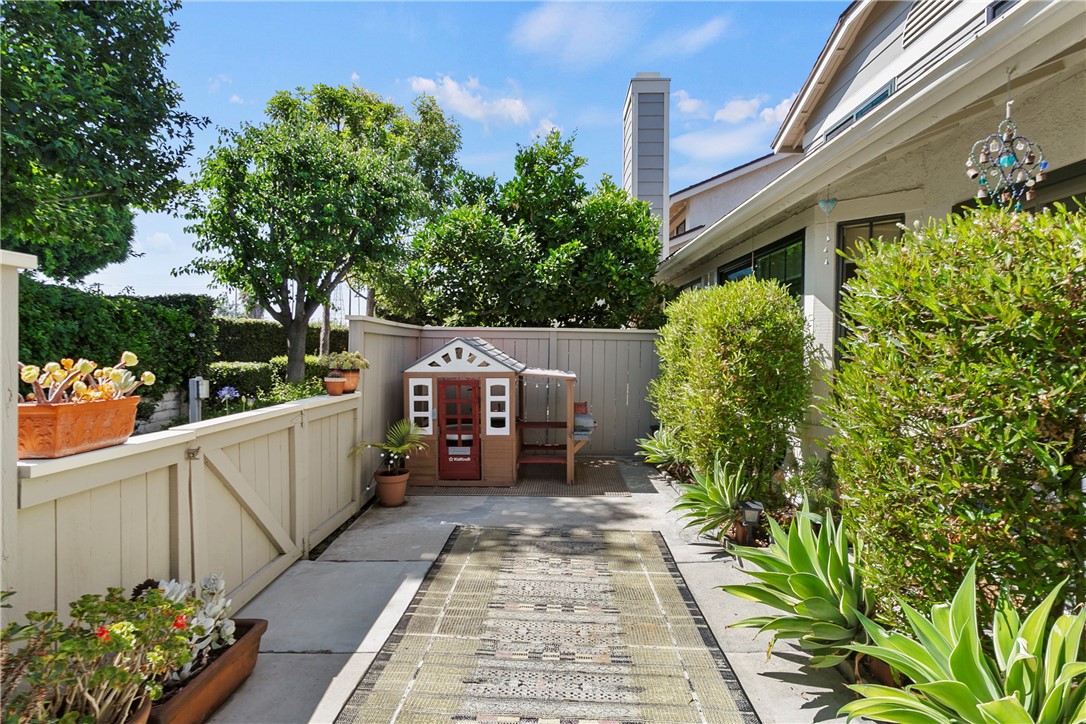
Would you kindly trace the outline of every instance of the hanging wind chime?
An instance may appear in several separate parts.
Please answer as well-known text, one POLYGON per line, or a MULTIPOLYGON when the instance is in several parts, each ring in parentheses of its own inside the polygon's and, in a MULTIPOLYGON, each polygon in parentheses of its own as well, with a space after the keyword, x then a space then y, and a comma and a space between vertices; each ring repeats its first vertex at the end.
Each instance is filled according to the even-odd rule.
POLYGON ((1019 135, 1016 125, 1011 119, 1011 107, 1014 101, 1009 99, 1011 68, 1008 72, 1008 96, 1005 119, 1000 122, 995 133, 975 143, 965 165, 968 177, 978 183, 977 200, 991 199, 992 203, 1017 211, 1021 210, 1021 200, 1032 201, 1035 197, 1034 186, 1044 180, 1048 164, 1040 147, 1024 136, 1019 135))

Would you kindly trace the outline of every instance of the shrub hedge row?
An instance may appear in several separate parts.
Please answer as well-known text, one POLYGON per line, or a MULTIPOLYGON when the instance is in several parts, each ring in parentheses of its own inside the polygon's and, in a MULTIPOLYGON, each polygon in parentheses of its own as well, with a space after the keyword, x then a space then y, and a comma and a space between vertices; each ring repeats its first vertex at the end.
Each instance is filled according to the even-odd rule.
POLYGON ((664 310, 668 322, 661 328, 657 348, 660 358, 660 376, 650 384, 649 396, 661 425, 678 442, 681 460, 704 472, 711 470, 718 452, 722 463, 741 466, 758 496, 768 504, 783 496, 771 481, 789 449, 789 435, 809 405, 813 344, 799 303, 777 281, 748 278, 741 281, 683 293, 664 310))
MULTIPOLYGON (((239 318, 223 318, 218 318, 218 337, 215 344, 221 361, 266 362, 279 355, 285 355, 287 351, 285 330, 279 323, 269 320, 258 320, 239 318)), ((348 330, 346 326, 332 325, 330 347, 331 351, 346 351, 348 342, 348 330)), ((307 354, 317 354, 319 350, 320 323, 311 323, 307 332, 306 350, 307 354)))
POLYGON ((267 362, 216 362, 209 365, 205 376, 210 382, 211 391, 210 404, 215 404, 219 390, 226 387, 233 387, 240 395, 248 397, 255 397, 260 390, 270 390, 274 375, 272 365, 267 362))
POLYGON ((203 372, 215 356, 216 320, 213 315, 214 300, 208 296, 180 294, 152 297, 102 296, 63 286, 43 283, 25 274, 19 283, 19 360, 29 364, 41 364, 67 357, 91 359, 104 366, 115 363, 127 349, 140 358, 136 371, 152 370, 159 382, 140 393, 149 400, 160 399, 167 390, 203 372))
POLYGON ((853 517, 865 542, 866 577, 882 600, 887 617, 902 613, 890 605, 895 594, 921 610, 950 597, 976 557, 982 620, 989 620, 998 589, 1005 586, 1023 606, 1036 606, 1058 580, 1071 577, 1064 593, 1069 600, 1086 602, 1086 527, 1082 483, 1086 476, 1086 214, 1057 211, 1032 216, 989 209, 906 231, 898 244, 863 243, 857 248, 857 272, 841 302, 852 335, 845 340, 827 415, 836 432, 831 441, 845 514, 853 517))

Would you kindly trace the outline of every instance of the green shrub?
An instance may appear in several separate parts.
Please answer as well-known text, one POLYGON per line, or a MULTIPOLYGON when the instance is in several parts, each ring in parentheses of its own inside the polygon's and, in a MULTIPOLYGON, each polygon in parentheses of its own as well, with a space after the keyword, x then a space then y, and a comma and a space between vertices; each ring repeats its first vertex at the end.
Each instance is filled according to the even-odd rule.
POLYGON ((205 366, 214 355, 215 325, 211 315, 214 299, 197 295, 175 295, 145 298, 124 296, 110 297, 88 293, 68 287, 43 283, 23 274, 19 287, 19 359, 31 365, 67 357, 91 359, 103 365, 114 364, 127 349, 140 358, 140 369, 153 371, 158 379, 155 385, 141 390, 141 397, 157 401, 170 388, 184 384, 189 378, 203 374, 205 366))
POLYGON ((209 365, 207 376, 211 384, 211 399, 214 400, 219 390, 227 386, 232 387, 241 395, 247 397, 256 397, 261 390, 267 390, 271 388, 274 372, 273 365, 267 362, 217 362, 209 365))
MULTIPOLYGON (((282 326, 276 321, 218 317, 218 337, 216 343, 220 361, 265 361, 287 353, 286 334, 282 326)), ((333 325, 331 330, 330 351, 335 352, 347 351, 348 330, 345 326, 333 325)), ((311 323, 307 331, 306 350, 308 354, 317 354, 319 350, 320 327, 319 323, 311 323)))
MULTIPOLYGON (((327 361, 320 357, 306 354, 304 361, 305 365, 304 378, 307 380, 315 378, 323 379, 328 374, 329 368, 327 365, 327 361)), ((271 358, 270 362, 274 379, 279 380, 286 380, 287 360, 286 355, 281 355, 271 358)))
POLYGON ((868 579, 883 603, 891 603, 895 594, 916 608, 949 599, 973 559, 977 557, 977 578, 985 592, 979 602, 989 616, 999 585, 1009 587, 1025 606, 1038 605, 1056 579, 1071 577, 1064 594, 1076 601, 1086 601, 1086 521, 1081 484, 1086 465, 1086 213, 1070 214, 1063 210, 1034 216, 987 209, 905 232, 899 244, 859 244, 856 275, 841 302, 851 334, 845 341, 827 417, 837 434, 830 440, 843 503, 867 543, 868 579))
POLYGON ((813 344, 797 302, 779 282, 747 278, 741 281, 683 293, 665 309, 667 320, 657 341, 661 371, 650 387, 650 398, 662 427, 675 437, 686 462, 703 471, 711 469, 718 450, 723 463, 742 467, 752 484, 752 494, 768 502, 773 501, 772 475, 782 462, 789 445, 789 437, 809 404, 813 344))

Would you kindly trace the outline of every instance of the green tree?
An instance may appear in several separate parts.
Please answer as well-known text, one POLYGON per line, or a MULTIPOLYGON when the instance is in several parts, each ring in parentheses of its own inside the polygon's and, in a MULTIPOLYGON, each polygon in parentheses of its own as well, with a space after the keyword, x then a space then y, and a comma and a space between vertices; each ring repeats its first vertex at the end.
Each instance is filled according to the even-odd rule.
POLYGON ((454 206, 431 220, 416 235, 406 261, 369 278, 378 290, 381 311, 389 316, 418 323, 469 325, 548 326, 553 324, 590 327, 653 326, 662 319, 662 304, 670 292, 652 281, 660 251, 659 224, 646 203, 631 198, 606 176, 590 191, 580 171, 586 160, 573 152, 573 139, 563 139, 557 131, 517 152, 514 178, 500 186, 493 177, 459 174, 452 197, 454 206))
POLYGON ((432 144, 445 150, 421 160, 412 152, 425 124, 366 90, 317 86, 311 91, 277 94, 268 104, 269 123, 226 133, 223 141, 203 160, 193 185, 188 230, 196 235, 195 249, 202 254, 180 273, 211 273, 216 282, 238 288, 258 301, 287 331, 289 381, 303 379, 306 328, 313 313, 348 275, 374 264, 388 263, 401 249, 398 240, 432 204, 424 187, 426 169, 432 184, 440 183, 460 135, 451 123, 438 124, 433 114, 441 112, 422 100, 416 106, 429 109, 428 129, 443 136, 432 144))
POLYGON ((0 238, 4 248, 36 254, 41 272, 56 279, 79 279, 111 263, 122 261, 132 253, 133 208, 161 209, 175 196, 180 184, 176 174, 193 148, 193 129, 208 122, 179 110, 182 98, 177 85, 164 77, 165 48, 172 42, 177 25, 168 18, 181 6, 176 0, 159 0, 152 2, 0 2, 0 40, 3 46, 0 76, 3 101, 0 141, 0 238))

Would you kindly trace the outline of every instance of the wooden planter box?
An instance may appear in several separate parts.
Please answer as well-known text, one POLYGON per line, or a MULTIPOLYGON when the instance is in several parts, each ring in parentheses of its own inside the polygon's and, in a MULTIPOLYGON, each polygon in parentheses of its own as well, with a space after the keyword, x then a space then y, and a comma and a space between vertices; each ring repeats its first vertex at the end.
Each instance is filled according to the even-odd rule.
POLYGON ((75 403, 70 402, 51 404, 22 403, 18 405, 18 459, 57 458, 123 443, 130 437, 134 429, 137 406, 141 397, 136 396, 117 399, 75 403))
POLYGON ((263 619, 234 619, 236 627, 235 643, 191 679, 167 700, 152 707, 149 720, 151 724, 198 724, 207 720, 251 674, 256 664, 261 638, 269 623, 263 619))

